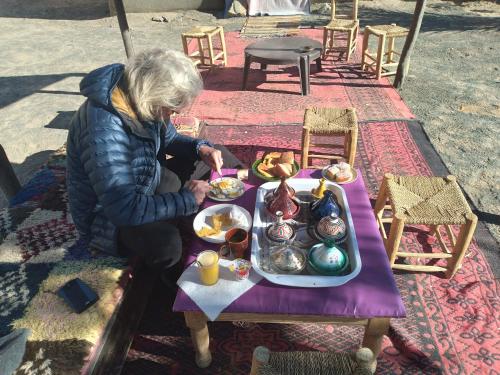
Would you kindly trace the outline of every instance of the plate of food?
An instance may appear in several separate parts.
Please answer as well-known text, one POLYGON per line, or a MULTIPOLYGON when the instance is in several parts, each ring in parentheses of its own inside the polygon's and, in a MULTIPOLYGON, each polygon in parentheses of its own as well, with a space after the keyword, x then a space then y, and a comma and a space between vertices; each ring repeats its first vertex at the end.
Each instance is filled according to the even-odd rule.
POLYGON ((221 244, 225 242, 225 234, 229 229, 237 227, 249 231, 252 226, 252 217, 248 211, 242 207, 231 204, 219 204, 208 207, 197 214, 193 222, 193 229, 198 237, 208 242, 221 244))
POLYGON ((221 177, 223 178, 213 179, 210 183, 211 190, 207 193, 208 197, 214 200, 219 201, 231 201, 238 198, 243 195, 244 191, 245 191, 243 182, 235 178, 229 177, 221 177))
POLYGON ((353 168, 346 162, 341 162, 338 164, 334 164, 323 168, 322 172, 322 176, 329 181, 334 182, 338 184, 347 184, 352 182, 357 179, 357 171, 353 168))
POLYGON ((264 155, 263 158, 255 161, 252 166, 252 170, 255 175, 260 178, 267 181, 275 181, 285 177, 287 178, 296 176, 300 169, 299 165, 295 160, 293 151, 289 151, 287 152, 271 152, 264 155))

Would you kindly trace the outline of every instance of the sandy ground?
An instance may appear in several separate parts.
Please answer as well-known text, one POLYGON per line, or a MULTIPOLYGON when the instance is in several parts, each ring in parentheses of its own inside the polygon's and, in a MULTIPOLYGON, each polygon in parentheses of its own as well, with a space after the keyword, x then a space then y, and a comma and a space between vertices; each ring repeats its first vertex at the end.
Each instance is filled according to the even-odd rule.
MULTIPOLYGON (((492 2, 463 3, 460 7, 451 2, 430 0, 410 69, 410 75, 402 92, 404 98, 417 117, 425 123, 425 129, 449 170, 458 177, 462 185, 487 222, 497 221, 500 210, 499 168, 500 66, 500 44, 500 6, 492 2)), ((26 182, 52 151, 60 147, 66 141, 68 120, 84 99, 78 93, 78 84, 84 74, 97 67, 114 62, 123 62, 125 58, 119 27, 114 17, 106 17, 106 8, 98 5, 96 12, 71 12, 68 7, 53 12, 46 8, 25 6, 21 9, 14 0, 6 0, 0 13, 0 59, 1 63, 0 86, 0 142, 4 147, 22 183, 26 182)), ((136 50, 159 46, 181 49, 179 34, 194 24, 223 24, 226 30, 239 30, 244 20, 240 18, 225 20, 217 19, 212 14, 189 11, 185 12, 146 14, 129 14, 129 21, 136 50), (152 16, 165 16, 170 22, 152 22, 152 16)), ((395 23, 406 26, 410 24, 414 3, 400 0, 360 1, 361 25, 395 23)), ((500 227, 489 224, 490 229, 500 240, 500 227)), ((320 23, 328 17, 316 15, 320 23)), ((7 203, 0 197, 0 207, 7 203)), ((314 10, 321 6, 315 3, 314 10)))

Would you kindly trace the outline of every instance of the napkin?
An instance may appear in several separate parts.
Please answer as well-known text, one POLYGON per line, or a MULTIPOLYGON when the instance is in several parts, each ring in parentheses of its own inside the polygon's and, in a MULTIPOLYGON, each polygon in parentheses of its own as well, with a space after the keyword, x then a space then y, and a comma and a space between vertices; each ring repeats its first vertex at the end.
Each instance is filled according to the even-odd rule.
POLYGON ((260 281, 263 278, 251 268, 249 278, 244 280, 236 280, 236 276, 228 268, 232 261, 224 259, 219 259, 219 279, 216 284, 209 286, 202 285, 199 278, 199 272, 196 263, 192 263, 183 273, 177 282, 179 286, 198 306, 203 311, 210 321, 214 321, 225 308, 260 281))

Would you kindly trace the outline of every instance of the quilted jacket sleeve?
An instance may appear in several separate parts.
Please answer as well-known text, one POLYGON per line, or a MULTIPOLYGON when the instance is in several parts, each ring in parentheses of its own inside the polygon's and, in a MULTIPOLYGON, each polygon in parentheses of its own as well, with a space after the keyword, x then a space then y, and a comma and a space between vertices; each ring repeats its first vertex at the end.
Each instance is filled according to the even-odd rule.
POLYGON ((177 193, 169 193, 153 195, 148 195, 138 192, 132 168, 132 156, 129 141, 129 135, 124 131, 119 118, 109 112, 96 114, 88 113, 88 120, 97 122, 89 128, 86 142, 88 147, 83 148, 82 163, 91 183, 105 214, 114 225, 119 226, 139 225, 150 222, 188 215, 196 212, 198 208, 193 194, 186 188, 177 193))
POLYGON ((210 144, 208 141, 202 140, 179 134, 170 121, 169 123, 163 126, 162 133, 162 144, 159 152, 160 160, 164 160, 166 154, 179 157, 195 160, 199 159, 198 150, 201 145, 206 144, 210 144))

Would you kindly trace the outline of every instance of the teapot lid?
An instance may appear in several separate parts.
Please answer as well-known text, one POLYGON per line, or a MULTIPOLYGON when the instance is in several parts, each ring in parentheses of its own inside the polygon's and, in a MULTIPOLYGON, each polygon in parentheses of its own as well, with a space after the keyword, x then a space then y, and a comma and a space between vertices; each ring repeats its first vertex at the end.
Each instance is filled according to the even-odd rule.
POLYGON ((298 273, 304 269, 306 264, 306 256, 304 252, 300 249, 292 246, 279 246, 271 250, 270 259, 273 266, 280 271, 287 273, 298 273))
POLYGON ((327 244, 318 244, 312 247, 309 253, 309 263, 314 270, 323 275, 340 275, 348 268, 349 262, 348 256, 345 250, 339 246, 331 243, 327 244))

